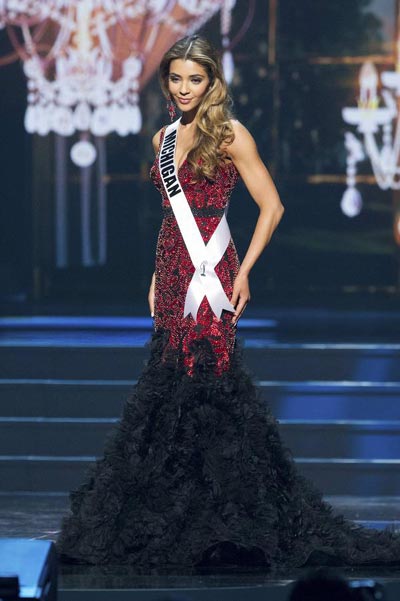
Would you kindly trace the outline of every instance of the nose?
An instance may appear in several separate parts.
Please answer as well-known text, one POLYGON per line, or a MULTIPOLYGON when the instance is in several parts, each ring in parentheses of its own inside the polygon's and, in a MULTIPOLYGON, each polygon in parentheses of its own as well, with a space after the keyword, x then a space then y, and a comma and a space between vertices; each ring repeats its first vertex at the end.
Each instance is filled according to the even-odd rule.
POLYGON ((182 81, 180 89, 180 94, 181 92, 182 96, 186 95, 190 92, 189 91, 187 87, 187 83, 183 81, 182 81))

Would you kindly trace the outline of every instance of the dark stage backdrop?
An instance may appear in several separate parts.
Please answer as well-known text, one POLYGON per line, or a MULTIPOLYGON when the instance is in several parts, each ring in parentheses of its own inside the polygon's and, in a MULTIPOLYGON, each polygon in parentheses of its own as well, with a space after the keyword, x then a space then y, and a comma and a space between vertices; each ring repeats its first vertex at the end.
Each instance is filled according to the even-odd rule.
MULTIPOLYGON (((378 68, 393 68, 396 0, 258 0, 250 28, 234 49, 236 72, 232 86, 235 114, 255 136, 260 151, 275 180, 286 209, 283 221, 270 246, 253 270, 251 282, 255 304, 282 303, 289 307, 306 301, 327 306, 334 299, 395 299, 399 291, 399 257, 392 233, 393 193, 381 191, 368 176, 360 186, 364 199, 364 210, 352 220, 342 214, 339 203, 345 187, 346 158, 341 107, 356 105, 359 69, 366 56, 373 55, 378 68)), ((55 137, 29 136, 22 130, 27 88, 19 62, 0 68, 0 146, 2 173, 0 189, 0 278, 2 299, 59 302, 82 299, 86 302, 119 303, 145 307, 148 287, 153 269, 154 250, 161 219, 160 200, 147 175, 153 159, 151 135, 169 119, 155 76, 140 95, 144 126, 139 135, 122 138, 112 134, 106 139, 107 157, 106 181, 108 201, 108 257, 105 266, 80 267, 79 172, 68 160, 68 193, 70 266, 60 269, 55 266, 54 233, 55 137)), ((229 221, 241 258, 244 253, 257 217, 257 207, 241 184, 232 196, 229 221)), ((245 21, 250 3, 239 0, 233 12, 233 35, 245 21)), ((201 31, 220 46, 219 17, 215 17, 201 31)), ((10 50, 4 30, 0 34, 1 55, 10 50)), ((368 175, 371 169, 366 162, 362 172, 368 175)), ((73 141, 67 140, 67 151, 73 141)))

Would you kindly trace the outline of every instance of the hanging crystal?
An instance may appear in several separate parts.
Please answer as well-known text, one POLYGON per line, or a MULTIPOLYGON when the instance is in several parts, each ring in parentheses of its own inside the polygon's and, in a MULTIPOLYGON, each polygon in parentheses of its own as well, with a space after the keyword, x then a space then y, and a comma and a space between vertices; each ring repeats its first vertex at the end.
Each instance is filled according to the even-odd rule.
POLYGON ((230 50, 230 41, 229 37, 232 19, 232 11, 237 0, 224 0, 221 10, 221 29, 223 53, 222 58, 222 64, 225 78, 228 84, 231 84, 234 74, 234 62, 232 53, 230 50))
POLYGON ((347 159, 347 176, 346 178, 347 188, 344 193, 341 202, 341 209, 344 214, 349 217, 354 217, 360 213, 363 205, 361 193, 357 190, 356 185, 357 163, 364 160, 365 156, 361 142, 350 132, 346 132, 345 137, 345 146, 348 152, 347 159))
POLYGON ((358 215, 361 211, 362 207, 362 198, 360 192, 354 187, 348 187, 344 193, 341 202, 341 209, 344 214, 348 217, 354 217, 358 215))
POLYGON ((127 98, 128 109, 127 109, 126 114, 128 121, 128 133, 136 134, 142 129, 142 117, 139 105, 139 96, 138 92, 139 88, 139 78, 141 74, 143 65, 141 59, 137 56, 131 56, 123 62, 123 72, 129 83, 129 88, 127 98))

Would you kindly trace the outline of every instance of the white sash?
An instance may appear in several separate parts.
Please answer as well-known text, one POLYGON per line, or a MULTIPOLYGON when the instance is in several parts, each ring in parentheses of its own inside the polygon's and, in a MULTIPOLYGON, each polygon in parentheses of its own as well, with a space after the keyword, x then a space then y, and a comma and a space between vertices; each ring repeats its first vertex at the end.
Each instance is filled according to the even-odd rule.
POLYGON ((182 236, 195 270, 187 291, 184 310, 184 317, 191 314, 197 322, 197 313, 202 300, 206 296, 215 315, 220 319, 223 308, 233 313, 234 309, 224 291, 220 280, 214 270, 215 266, 219 263, 227 248, 231 238, 230 232, 226 217, 226 210, 211 238, 207 244, 205 244, 187 200, 179 182, 175 159, 175 154, 177 135, 180 119, 169 125, 166 129, 159 156, 159 167, 162 180, 182 236))

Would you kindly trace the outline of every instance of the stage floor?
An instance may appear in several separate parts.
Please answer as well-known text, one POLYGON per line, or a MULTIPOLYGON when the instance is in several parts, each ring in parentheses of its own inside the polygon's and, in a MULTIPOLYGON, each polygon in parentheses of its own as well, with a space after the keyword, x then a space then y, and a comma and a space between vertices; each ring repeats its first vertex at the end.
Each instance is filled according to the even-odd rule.
MULTIPOLYGON (((400 311, 387 313, 313 310, 267 312, 261 310, 249 313, 239 326, 249 367, 255 375, 260 391, 281 423, 283 435, 305 475, 314 481, 337 512, 356 522, 379 529, 400 530, 400 492, 398 475, 400 460, 398 405, 400 394, 400 346, 397 333, 400 329, 400 311)), ((118 417, 127 391, 139 375, 147 352, 143 345, 150 335, 151 321, 148 317, 20 316, 0 319, 0 394, 2 401, 0 420, 0 463, 4 476, 0 484, 0 536, 55 540, 68 505, 67 491, 80 483, 86 462, 99 455, 106 431, 118 417)), ((309 568, 281 571, 235 568, 212 570, 169 569, 165 568, 140 570, 120 566, 100 567, 60 565, 59 598, 63 601, 115 600, 125 598, 131 601, 178 599, 190 601, 248 601, 287 600, 292 582, 307 573, 309 568)), ((386 585, 387 601, 400 600, 400 568, 373 567, 340 569, 341 574, 351 579, 376 579, 386 585)))
MULTIPOLYGON (((310 572, 310 568, 305 568, 282 571, 269 572, 258 569, 230 568, 215 570, 192 570, 166 569, 148 570, 141 573, 134 569, 115 566, 107 568, 89 567, 68 567, 62 566, 59 586, 61 601, 77 601, 81 599, 119 599, 128 598, 134 601, 145 599, 187 601, 272 601, 287 601, 294 582, 310 572)), ((385 601, 397 601, 400 597, 400 571, 373 567, 366 569, 334 569, 336 573, 349 580, 364 581, 374 580, 384 585, 386 595, 385 601)))
MULTIPOLYGON (((310 568, 268 571, 257 568, 252 569, 232 567, 223 569, 157 568, 140 569, 123 566, 105 566, 101 567, 60 565, 59 576, 59 598, 64 601, 86 599, 108 599, 112 590, 112 599, 129 597, 133 601, 144 599, 176 599, 196 601, 202 599, 221 601, 243 601, 243 596, 249 597, 248 601, 287 599, 292 583, 308 572, 310 568)), ((2 494, 0 496, 0 530, 3 536, 55 540, 64 514, 68 509, 68 496, 64 494, 2 494)), ((380 498, 366 497, 333 497, 325 497, 341 513, 350 519, 365 521, 372 515, 382 523, 400 521, 400 499, 395 497, 380 498)), ((374 579, 385 584, 388 601, 397 601, 400 597, 400 568, 369 567, 365 568, 340 568, 340 573, 349 579, 374 579)))

